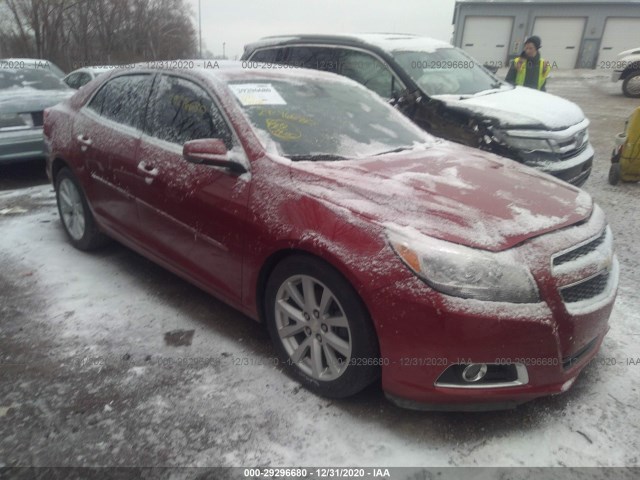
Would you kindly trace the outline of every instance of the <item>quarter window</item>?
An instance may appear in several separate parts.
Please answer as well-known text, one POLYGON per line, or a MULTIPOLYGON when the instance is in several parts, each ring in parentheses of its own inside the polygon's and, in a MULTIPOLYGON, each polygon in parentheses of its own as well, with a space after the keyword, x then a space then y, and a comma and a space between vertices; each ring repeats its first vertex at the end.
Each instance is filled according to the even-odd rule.
POLYGON ((251 58, 251 62, 257 62, 272 63, 276 62, 276 58, 279 51, 279 49, 263 49, 265 50, 260 50, 254 53, 254 54, 251 58))
POLYGON ((129 75, 117 77, 107 82, 98 92, 89 103, 88 107, 100 115, 116 122, 136 128, 140 128, 142 116, 147 102, 151 86, 151 75, 129 75))
POLYGON ((148 133, 157 138, 181 145, 190 140, 206 138, 218 138, 223 140, 228 148, 232 148, 231 133, 222 116, 210 96, 200 87, 194 83, 178 77, 163 75, 158 82, 149 112, 148 133))

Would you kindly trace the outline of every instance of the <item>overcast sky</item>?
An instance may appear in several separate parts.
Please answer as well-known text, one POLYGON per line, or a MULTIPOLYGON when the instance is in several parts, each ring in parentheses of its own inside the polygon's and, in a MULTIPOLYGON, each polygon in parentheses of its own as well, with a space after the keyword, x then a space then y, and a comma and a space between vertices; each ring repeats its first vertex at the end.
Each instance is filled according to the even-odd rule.
MULTIPOLYGON (((451 41, 453 12, 455 0, 266 0, 239 0, 233 1, 201 0, 203 51, 208 50, 215 55, 221 55, 224 41, 226 54, 230 59, 241 55, 245 44, 269 35, 301 33, 351 33, 374 32, 415 33, 447 41, 451 41)), ((198 0, 187 0, 192 3, 197 29, 198 13, 198 0)))

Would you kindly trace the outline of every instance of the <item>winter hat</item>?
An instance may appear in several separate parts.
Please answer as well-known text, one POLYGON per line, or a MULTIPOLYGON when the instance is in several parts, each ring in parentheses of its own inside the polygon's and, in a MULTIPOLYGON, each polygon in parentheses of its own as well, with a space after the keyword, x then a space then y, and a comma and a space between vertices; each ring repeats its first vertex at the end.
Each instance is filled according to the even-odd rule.
POLYGON ((530 36, 525 42, 525 44, 529 43, 533 44, 536 48, 536 49, 540 49, 541 47, 541 41, 540 37, 536 36, 530 36))

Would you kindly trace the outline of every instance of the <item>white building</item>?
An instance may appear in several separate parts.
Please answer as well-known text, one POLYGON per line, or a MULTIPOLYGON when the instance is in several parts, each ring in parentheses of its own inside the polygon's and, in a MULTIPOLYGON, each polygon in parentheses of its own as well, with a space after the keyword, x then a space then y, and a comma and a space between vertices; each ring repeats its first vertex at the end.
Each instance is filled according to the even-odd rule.
POLYGON ((534 34, 542 39, 541 55, 559 68, 596 68, 611 69, 617 53, 632 48, 640 47, 640 0, 615 1, 591 0, 574 1, 528 0, 457 0, 455 5, 453 44, 467 51, 479 61, 503 67, 513 58, 521 53, 525 39, 534 34))

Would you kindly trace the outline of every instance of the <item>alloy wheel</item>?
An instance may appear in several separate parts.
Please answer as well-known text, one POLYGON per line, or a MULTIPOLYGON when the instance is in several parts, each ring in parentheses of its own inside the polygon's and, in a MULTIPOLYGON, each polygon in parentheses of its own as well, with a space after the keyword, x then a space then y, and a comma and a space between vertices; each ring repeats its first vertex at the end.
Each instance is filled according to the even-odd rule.
POLYGON ((350 364, 352 348, 352 338, 348 320, 343 308, 332 291, 317 279, 307 275, 294 275, 283 282, 276 295, 275 310, 275 322, 280 340, 289 357, 290 361, 307 375, 318 381, 331 381, 341 376, 350 364))

